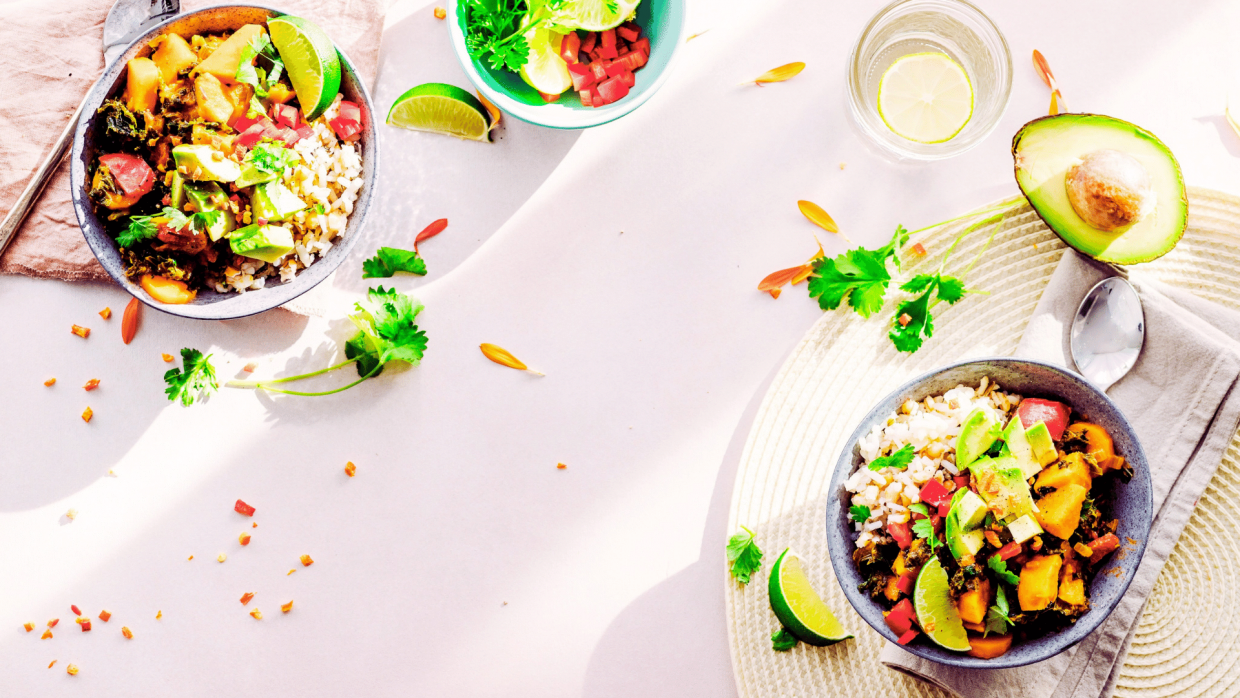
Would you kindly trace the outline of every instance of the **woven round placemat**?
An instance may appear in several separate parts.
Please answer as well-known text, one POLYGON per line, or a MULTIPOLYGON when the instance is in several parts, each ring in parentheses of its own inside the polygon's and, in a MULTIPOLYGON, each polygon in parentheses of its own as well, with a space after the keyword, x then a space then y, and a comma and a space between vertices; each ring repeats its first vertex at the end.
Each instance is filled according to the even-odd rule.
MULTIPOLYGON (((949 696, 946 692, 882 666, 877 658, 883 641, 849 606, 831 570, 825 539, 825 511, 832 468, 844 441, 875 400, 916 375, 951 362, 986 355, 1011 355, 1065 247, 1026 204, 1012 210, 990 248, 969 275, 967 286, 991 292, 989 296, 970 296, 955 306, 936 307, 934 336, 914 355, 899 354, 887 338, 884 319, 890 317, 893 303, 868 321, 848 311, 825 312, 787 359, 758 409, 737 473, 729 521, 729 533, 744 525, 754 530, 768 558, 752 584, 742 587, 725 574, 727 617, 738 693, 745 698, 773 696, 949 696), (855 638, 823 649, 802 644, 790 652, 773 652, 769 636, 780 627, 769 607, 765 573, 776 555, 789 545, 801 555, 816 589, 855 638)), ((1240 594, 1240 507, 1240 435, 1231 443, 1150 596, 1114 694, 1121 697, 1240 696, 1240 594)), ((1190 187, 1190 220, 1186 235, 1171 253, 1139 268, 1142 273, 1240 311, 1240 197, 1190 187)), ((905 271, 931 269, 967 220, 916 238, 930 253, 905 271)), ((978 230, 964 238, 947 267, 959 273, 982 247, 990 230, 978 230)))

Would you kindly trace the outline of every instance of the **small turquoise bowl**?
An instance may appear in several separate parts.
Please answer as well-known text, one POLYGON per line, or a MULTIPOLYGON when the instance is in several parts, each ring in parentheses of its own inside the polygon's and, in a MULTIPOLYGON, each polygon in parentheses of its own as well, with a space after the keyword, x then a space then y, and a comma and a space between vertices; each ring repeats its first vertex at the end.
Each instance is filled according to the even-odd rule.
POLYGON ((635 73, 636 83, 627 96, 614 103, 596 108, 583 106, 575 92, 570 89, 555 103, 546 103, 535 89, 525 83, 517 73, 491 69, 484 61, 471 56, 466 46, 464 35, 464 5, 458 0, 450 0, 448 10, 453 49, 471 82, 489 100, 504 112, 524 121, 545 127, 561 129, 583 129, 611 122, 633 111, 650 99, 666 80, 671 65, 685 40, 685 0, 643 0, 637 10, 636 22, 642 27, 642 36, 650 39, 651 53, 648 63, 635 73))

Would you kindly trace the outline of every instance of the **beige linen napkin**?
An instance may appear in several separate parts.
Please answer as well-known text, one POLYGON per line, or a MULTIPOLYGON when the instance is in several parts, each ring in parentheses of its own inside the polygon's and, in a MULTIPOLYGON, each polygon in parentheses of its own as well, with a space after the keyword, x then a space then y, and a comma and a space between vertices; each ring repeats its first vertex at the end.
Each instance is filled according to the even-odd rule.
MULTIPOLYGON (((1107 392, 1132 423, 1144 447, 1151 471, 1155 520, 1146 551, 1129 590, 1106 622, 1077 645, 1051 659, 1024 667, 1002 670, 962 670, 923 660, 889 643, 879 657, 888 667, 913 675, 966 698, 1092 698, 1111 696, 1146 599, 1191 514, 1195 502, 1212 477, 1240 422, 1240 315, 1178 289, 1140 278, 1139 269, 1130 277, 1143 301, 1147 337, 1136 367, 1107 392)), ((1074 368, 1069 349, 1069 330, 1079 302, 1094 284, 1115 272, 1068 250, 1057 268, 1023 336, 1016 354, 1074 368)))
MULTIPOLYGON (((114 0, 15 0, 0 3, 0 57, 0 217, 6 214, 90 87, 103 71, 102 38, 103 22, 114 0)), ((105 280, 109 278, 86 245, 71 203, 66 156, 0 261, 0 272, 69 280, 105 280)), ((364 81, 373 87, 386 0, 283 0, 255 3, 308 18, 323 27, 356 66, 364 81)), ((219 3, 206 0, 182 0, 182 13, 219 3)))

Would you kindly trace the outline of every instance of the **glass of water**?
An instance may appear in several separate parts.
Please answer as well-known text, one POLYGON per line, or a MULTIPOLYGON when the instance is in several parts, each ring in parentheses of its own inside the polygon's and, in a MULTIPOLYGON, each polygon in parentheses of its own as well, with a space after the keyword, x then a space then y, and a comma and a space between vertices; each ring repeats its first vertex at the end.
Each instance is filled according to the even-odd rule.
POLYGON ((1002 34, 992 21, 975 6, 963 0, 897 0, 874 16, 861 34, 850 56, 848 67, 848 96, 853 117, 859 128, 881 147, 901 158, 921 160, 936 160, 960 154, 975 146, 993 130, 1005 110, 1011 92, 1012 64, 1009 48, 1002 34), (948 140, 936 143, 922 143, 900 136, 889 127, 880 114, 878 104, 880 83, 889 66, 905 56, 927 53, 944 54, 963 69, 973 90, 973 110, 964 126, 948 140))

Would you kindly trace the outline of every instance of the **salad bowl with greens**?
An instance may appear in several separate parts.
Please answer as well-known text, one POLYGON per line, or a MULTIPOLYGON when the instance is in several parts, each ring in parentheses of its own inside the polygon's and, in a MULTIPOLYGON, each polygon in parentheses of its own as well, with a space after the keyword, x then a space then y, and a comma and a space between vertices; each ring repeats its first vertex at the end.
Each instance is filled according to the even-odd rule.
POLYGON ((659 89, 680 46, 685 42, 684 0, 451 0, 448 17, 454 50, 469 78, 482 95, 504 111, 524 121, 553 128, 578 129, 608 123, 636 109, 659 89))

